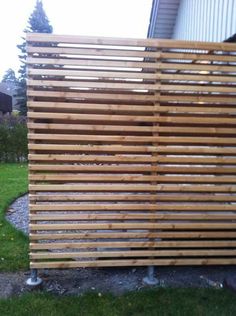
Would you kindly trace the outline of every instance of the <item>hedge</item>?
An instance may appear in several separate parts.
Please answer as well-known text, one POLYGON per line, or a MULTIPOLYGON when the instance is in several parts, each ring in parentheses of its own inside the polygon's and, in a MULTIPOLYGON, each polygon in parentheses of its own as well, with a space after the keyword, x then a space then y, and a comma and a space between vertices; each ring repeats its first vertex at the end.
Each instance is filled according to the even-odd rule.
POLYGON ((1 116, 0 119, 0 162, 19 162, 26 161, 28 153, 27 144, 27 126, 26 117, 10 115, 11 116, 1 116))

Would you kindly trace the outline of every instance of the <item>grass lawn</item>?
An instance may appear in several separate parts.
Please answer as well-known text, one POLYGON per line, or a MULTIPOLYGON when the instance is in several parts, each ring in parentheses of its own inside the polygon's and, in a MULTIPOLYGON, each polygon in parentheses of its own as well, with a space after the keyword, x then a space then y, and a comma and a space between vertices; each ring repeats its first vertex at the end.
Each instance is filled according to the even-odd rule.
POLYGON ((11 271, 28 268, 28 238, 22 233, 13 228, 4 218, 4 214, 6 210, 9 205, 13 200, 27 191, 28 180, 27 177, 27 164, 6 164, 0 163, 0 271, 11 271))
POLYGON ((145 316, 169 315, 178 316, 231 316, 236 315, 236 311, 235 294, 225 290, 201 289, 158 289, 130 293, 117 297, 110 295, 101 295, 94 293, 90 293, 79 297, 71 296, 57 297, 46 294, 28 294, 21 297, 7 300, 0 300, 0 315, 8 316, 55 316, 75 316, 99 316, 103 315, 108 316, 145 316))

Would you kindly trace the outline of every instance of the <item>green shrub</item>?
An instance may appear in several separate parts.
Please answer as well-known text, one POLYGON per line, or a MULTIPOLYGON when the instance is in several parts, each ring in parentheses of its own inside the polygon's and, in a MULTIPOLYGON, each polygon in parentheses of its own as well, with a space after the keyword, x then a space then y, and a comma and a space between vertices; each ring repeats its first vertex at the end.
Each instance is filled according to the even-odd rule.
POLYGON ((27 126, 25 117, 15 116, 4 116, 0 117, 0 162, 19 162, 26 161, 28 153, 27 146, 27 126))

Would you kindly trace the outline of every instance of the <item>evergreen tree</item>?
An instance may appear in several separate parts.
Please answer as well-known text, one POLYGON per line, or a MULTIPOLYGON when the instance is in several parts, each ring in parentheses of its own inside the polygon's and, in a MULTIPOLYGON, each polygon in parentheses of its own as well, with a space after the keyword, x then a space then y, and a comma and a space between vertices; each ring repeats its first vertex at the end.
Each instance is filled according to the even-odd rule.
MULTIPOLYGON (((14 100, 18 86, 18 79, 16 78, 15 71, 13 69, 9 68, 5 73, 2 78, 2 83, 6 84, 6 87, 8 91, 9 91, 13 98, 13 100, 14 100)), ((13 106, 15 106, 15 102, 13 102, 13 106)))
POLYGON ((16 77, 15 73, 13 69, 9 68, 5 73, 2 79, 3 84, 4 83, 8 83, 12 85, 12 86, 16 86, 18 81, 16 77))
MULTIPOLYGON (((53 29, 50 23, 44 10, 42 0, 37 0, 33 11, 28 20, 28 24, 24 32, 27 33, 52 33, 53 29)), ((17 90, 17 104, 19 108, 22 115, 26 115, 27 111, 27 107, 26 102, 27 102, 26 89, 26 76, 27 78, 26 69, 26 59, 27 55, 26 50, 26 40, 23 36, 23 41, 21 45, 17 45, 21 52, 19 56, 20 60, 22 64, 19 70, 19 82, 17 90)))

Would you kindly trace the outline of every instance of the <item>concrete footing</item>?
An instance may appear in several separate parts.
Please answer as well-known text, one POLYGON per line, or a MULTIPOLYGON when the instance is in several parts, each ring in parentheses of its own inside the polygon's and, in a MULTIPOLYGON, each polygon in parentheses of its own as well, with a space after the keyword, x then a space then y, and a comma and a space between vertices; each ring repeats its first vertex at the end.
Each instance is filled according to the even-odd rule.
POLYGON ((27 286, 28 285, 34 287, 38 286, 42 283, 42 279, 38 277, 38 273, 37 269, 33 269, 32 268, 31 273, 30 279, 29 277, 26 281, 27 286))
POLYGON ((159 283, 158 279, 154 277, 154 266, 149 266, 147 269, 147 276, 143 278, 143 283, 147 285, 155 285, 159 284, 159 283))

